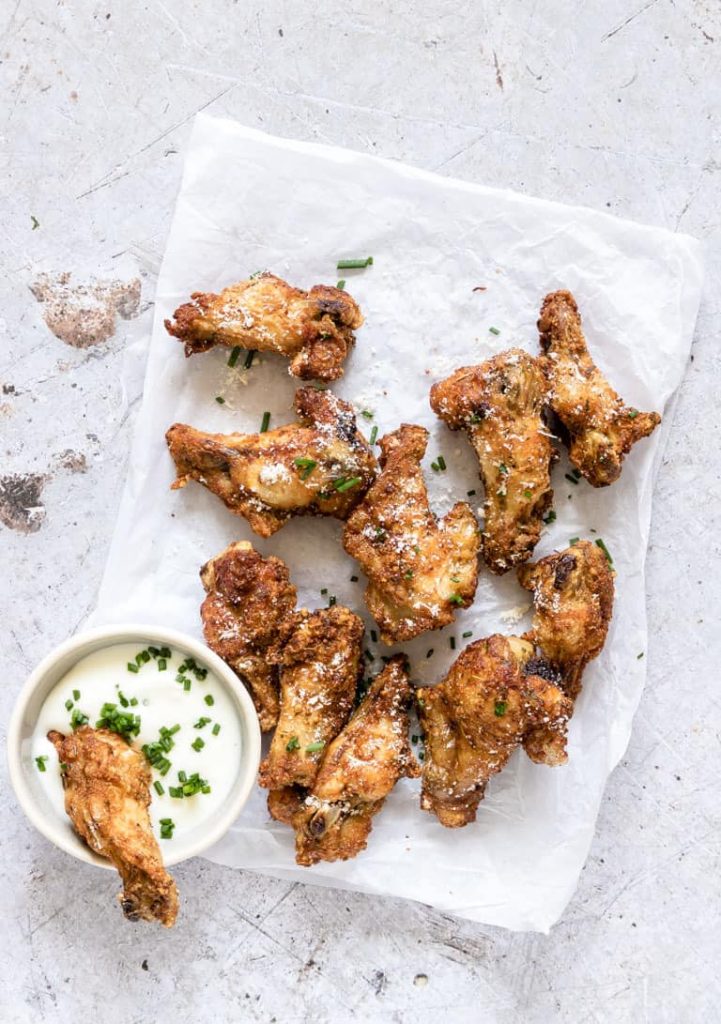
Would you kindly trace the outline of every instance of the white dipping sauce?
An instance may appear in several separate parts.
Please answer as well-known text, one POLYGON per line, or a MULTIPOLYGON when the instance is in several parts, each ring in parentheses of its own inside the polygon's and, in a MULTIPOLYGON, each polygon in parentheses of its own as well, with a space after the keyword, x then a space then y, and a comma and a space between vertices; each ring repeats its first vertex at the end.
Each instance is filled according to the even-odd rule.
POLYGON ((139 666, 136 674, 128 670, 128 663, 136 664, 136 657, 143 648, 141 643, 115 645, 95 652, 81 659, 50 692, 41 709, 32 737, 32 758, 46 756, 45 771, 37 773, 53 805, 65 821, 64 796, 57 753, 47 737, 49 729, 66 734, 72 732, 71 717, 75 709, 87 715, 89 725, 95 727, 104 703, 116 704, 120 711, 140 716, 140 728, 137 736, 129 737, 134 749, 158 741, 161 727, 181 726, 172 736, 174 747, 164 755, 172 766, 165 775, 152 766, 150 817, 162 851, 175 857, 184 839, 202 826, 227 799, 236 780, 240 762, 241 741, 239 720, 232 699, 210 669, 201 681, 190 669, 182 674, 191 681, 189 690, 175 678, 187 656, 173 649, 164 671, 159 670, 159 659, 154 657, 139 666), (170 788, 181 787, 178 772, 184 772, 189 779, 196 771, 211 789, 208 793, 201 792, 181 798, 170 796, 170 788), (161 839, 160 819, 172 819, 175 825, 172 839, 161 839), (119 690, 127 700, 137 699, 137 705, 122 707, 118 697, 119 690), (164 788, 161 796, 154 787, 156 780, 164 788), (199 738, 204 744, 199 750, 192 746, 199 738), (195 728, 201 719, 210 719, 201 728, 195 728), (75 701, 72 691, 78 691, 80 696, 75 701), (69 700, 74 707, 65 708, 69 700))

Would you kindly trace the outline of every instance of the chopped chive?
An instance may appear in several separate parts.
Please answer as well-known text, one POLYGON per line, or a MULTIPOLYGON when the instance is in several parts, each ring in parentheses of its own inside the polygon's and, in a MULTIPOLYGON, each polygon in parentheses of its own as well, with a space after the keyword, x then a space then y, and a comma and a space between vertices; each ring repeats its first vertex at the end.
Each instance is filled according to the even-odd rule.
POLYGON ((447 468, 445 460, 443 455, 439 455, 436 460, 439 468, 441 471, 445 471, 447 468))
POLYGON ((313 753, 321 751, 325 746, 325 741, 319 741, 311 744, 306 747, 305 750, 306 753, 313 753))
POLYGON ((338 270, 349 269, 362 269, 373 264, 373 257, 370 256, 364 259, 352 259, 338 260, 336 265, 338 270))
POLYGON ((350 578, 350 582, 357 582, 359 581, 359 577, 355 575, 352 575, 350 578))
POLYGON ((191 687, 192 684, 190 679, 189 678, 185 678, 183 682, 183 688, 185 692, 186 692, 190 691, 191 687))
POLYGON ((132 697, 130 700, 130 706, 137 706, 139 702, 137 697, 132 697))
POLYGON ((286 745, 286 751, 289 752, 299 749, 300 745, 297 736, 291 737, 286 745))
POLYGON ((463 605, 464 599, 459 594, 455 593, 450 595, 448 599, 452 604, 459 605, 463 605))
POLYGON ((557 517, 555 510, 551 509, 546 516, 543 517, 544 524, 548 525, 555 521, 557 517))
POLYGON ((339 279, 336 286, 338 290, 344 290, 345 288, 346 283, 345 279, 341 279, 340 281, 339 279))
POLYGON ((294 459, 294 464, 303 471, 300 475, 300 480, 305 481, 310 476, 317 465, 317 462, 311 458, 305 457, 298 457, 294 459))
POLYGON ((321 596, 324 596, 328 594, 328 589, 326 588, 322 588, 320 591, 321 596))
POLYGON ((160 830, 161 839, 172 839, 175 826, 171 819, 165 819, 161 824, 161 832, 160 830))
POLYGON ((159 648, 159 656, 168 659, 170 659, 172 655, 171 649, 166 646, 159 648))
POLYGON ((433 655, 434 651, 434 649, 432 648, 428 650, 426 654, 426 658, 428 659, 433 655))
POLYGON ((632 419, 635 419, 639 414, 638 410, 633 408, 628 411, 628 417, 632 419))
POLYGON ((48 755, 40 755, 35 758, 36 768, 41 772, 46 772, 46 762, 48 759, 48 755))
POLYGON ((450 636, 452 637, 449 637, 449 643, 451 651, 456 649, 456 640, 454 636, 450 636))
POLYGON ((497 717, 501 717, 506 714, 507 706, 507 702, 505 701, 499 700, 495 702, 494 712, 497 717))
POLYGON ((489 332, 497 336, 501 333, 499 329, 494 326, 490 326, 492 327, 489 327, 489 332))
POLYGON ((473 635, 473 630, 469 630, 462 633, 462 636, 465 640, 473 635))
POLYGON ((370 632, 371 638, 374 643, 378 643, 378 635, 376 631, 377 630, 371 629, 370 632))
POLYGON ((365 657, 371 662, 375 660, 375 658, 373 654, 370 650, 366 649, 364 652, 365 657))
POLYGON ((581 473, 577 468, 573 468, 571 472, 574 477, 578 480, 580 479, 582 474, 581 473))
POLYGON ((81 695, 80 691, 76 689, 75 688, 72 692, 73 694, 73 698, 76 702, 80 699, 81 695))
POLYGON ((374 418, 374 413, 371 411, 367 410, 363 410, 361 414, 366 419, 370 420, 374 418))
POLYGON ((118 690, 118 700, 122 707, 129 707, 129 701, 127 697, 121 692, 123 691, 118 690))
POLYGON ((595 543, 603 552, 609 564, 609 565, 613 565, 613 559, 605 543, 601 538, 596 538, 595 543))
POLYGON ((204 698, 204 702, 205 702, 207 706, 213 706, 214 704, 214 698, 211 694, 207 694, 204 698))
POLYGON ((435 461, 431 462, 431 467, 434 472, 439 472, 440 468, 439 464, 435 461))
POLYGON ((180 724, 176 723, 173 727, 167 730, 168 734, 173 735, 175 735, 181 728, 180 724))
POLYGON ((353 477, 334 481, 333 488, 340 493, 344 492, 358 485, 361 481, 361 477, 353 477))
POLYGON ((328 599, 328 607, 332 607, 336 605, 337 599, 335 595, 330 595, 328 599))
POLYGON ((81 711, 76 706, 72 712, 70 722, 72 729, 74 730, 82 726, 87 724, 89 720, 88 715, 81 711))
POLYGON ((158 671, 165 671, 167 668, 167 660, 164 658, 159 658, 157 662, 158 671))
POLYGON ((194 728, 201 729, 211 722, 211 719, 204 716, 201 716, 198 721, 194 724, 194 728))
POLYGON ((149 652, 154 658, 159 656, 160 652, 160 651, 157 647, 153 646, 150 646, 147 648, 149 652))
POLYGON ((474 489, 467 491, 467 496, 475 496, 476 494, 476 490, 474 489))
POLYGON ((213 726, 212 731, 212 735, 217 736, 219 734, 221 727, 219 723, 215 723, 213 726))
POLYGON ((378 433, 378 426, 374 424, 370 435, 369 442, 371 446, 375 444, 377 439, 378 433))
POLYGON ((146 649, 141 651, 139 655, 143 664, 148 663, 151 658, 150 652, 146 649))
POLYGON ((65 708, 68 712, 69 711, 73 708, 74 704, 74 703, 71 699, 67 699, 65 703, 65 708))
POLYGON ((127 664, 127 670, 130 672, 134 673, 138 673, 139 672, 139 668, 136 664, 129 662, 127 664))
POLYGON ((256 350, 248 350, 244 363, 244 368, 249 369, 251 368, 256 354, 256 350))
POLYGON ((240 346, 237 346, 232 349, 227 365, 230 367, 235 367, 239 357, 242 350, 240 346))
POLYGON ((643 658, 644 656, 644 652, 640 652, 637 656, 637 660, 639 660, 643 658))
POLYGON ((178 772, 178 779, 181 784, 184 784, 187 780, 187 775, 184 770, 182 770, 178 772))
POLYGON ((225 404, 225 400, 224 397, 220 396, 216 396, 215 399, 216 403, 221 404, 225 404))
POLYGON ((525 498, 529 500, 532 499, 533 495, 531 490, 527 489, 523 492, 525 498))
POLYGON ((500 473, 506 475, 509 473, 508 467, 503 463, 501 462, 498 467, 500 473))
POLYGON ((169 794, 171 798, 180 799, 184 797, 182 786, 176 787, 171 786, 169 789, 169 794))
POLYGON ((573 484, 576 485, 578 484, 578 479, 574 476, 570 474, 565 474, 565 479, 566 479, 573 484))
POLYGON ((271 417, 271 413, 269 411, 265 411, 263 414, 260 430, 260 434, 261 433, 267 432, 269 427, 271 417))
POLYGON ((205 744, 204 740, 200 737, 196 737, 191 746, 197 753, 203 748, 205 744))
POLYGON ((162 796, 166 792, 162 784, 159 780, 155 780, 153 784, 156 791, 158 795, 162 796))

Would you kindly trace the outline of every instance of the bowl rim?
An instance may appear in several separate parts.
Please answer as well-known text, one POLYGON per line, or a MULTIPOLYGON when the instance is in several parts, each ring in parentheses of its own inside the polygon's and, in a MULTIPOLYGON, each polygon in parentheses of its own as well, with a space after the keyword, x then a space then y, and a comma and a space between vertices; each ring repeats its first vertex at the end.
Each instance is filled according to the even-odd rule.
POLYGON ((17 694, 8 725, 6 748, 10 781, 17 800, 26 816, 39 832, 60 849, 85 862, 105 869, 116 870, 111 862, 95 853, 71 830, 65 829, 44 814, 32 791, 22 759, 22 726, 27 707, 32 697, 59 661, 77 652, 76 663, 92 651, 83 649, 91 644, 95 650, 101 649, 98 640, 108 647, 138 639, 155 641, 179 648, 196 658, 212 670, 230 693, 240 723, 242 740, 238 785, 218 809, 216 823, 201 830, 201 837, 179 856, 163 852, 163 864, 169 867, 201 854, 225 835, 244 807, 254 787, 261 756, 261 734, 256 710, 247 689, 232 669, 201 640, 178 629, 150 623, 133 622, 95 627, 76 633, 51 650, 33 669, 17 694))

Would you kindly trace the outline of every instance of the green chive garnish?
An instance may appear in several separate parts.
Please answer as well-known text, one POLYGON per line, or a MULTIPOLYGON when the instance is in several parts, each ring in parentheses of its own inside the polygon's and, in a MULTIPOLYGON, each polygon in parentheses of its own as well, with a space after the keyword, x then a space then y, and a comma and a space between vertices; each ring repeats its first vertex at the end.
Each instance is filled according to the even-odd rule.
POLYGON ((573 484, 576 485, 578 484, 578 479, 574 476, 570 474, 565 474, 565 479, 566 479, 573 484))
POLYGON ((609 565, 613 565, 613 559, 606 545, 602 539, 599 538, 595 540, 595 544, 602 550, 609 564, 609 565))
POLYGON ((431 462, 431 467, 434 472, 439 472, 440 468, 439 464, 435 461, 431 462))
POLYGON ((345 279, 342 279, 337 282, 337 286, 336 286, 338 290, 344 290, 345 288, 346 283, 345 279))
POLYGON ((426 656, 427 659, 431 657, 433 655, 434 651, 434 649, 432 648, 427 651, 426 656))
POLYGON ((72 700, 68 699, 65 703, 65 708, 68 712, 69 711, 73 708, 74 704, 72 700))
POLYGON ((215 400, 218 404, 225 404, 225 399, 221 396, 217 396, 216 395, 215 400))
POLYGON ((162 784, 159 780, 155 780, 153 784, 156 793, 161 796, 165 794, 165 790, 162 784))
POLYGON ((634 409, 630 409, 628 413, 628 417, 632 419, 635 419, 639 414, 638 410, 634 409))
POLYGON ((227 363, 228 367, 235 367, 239 357, 242 350, 240 346, 238 346, 233 348, 227 363))
POLYGON ((569 545, 574 545, 579 542, 580 538, 578 537, 571 537, 569 541, 569 545))
POLYGON ((196 737, 191 746, 197 753, 203 748, 205 744, 201 737, 196 737))
POLYGON ((456 640, 454 636, 450 636, 452 637, 449 637, 449 643, 451 651, 456 649, 456 640))
POLYGON ((212 733, 215 737, 219 734, 221 727, 219 723, 217 723, 213 725, 212 733))
POLYGON ((463 605, 464 600, 459 594, 455 593, 450 595, 448 599, 452 604, 459 605, 463 605))
POLYGON ((494 326, 489 327, 489 332, 497 336, 498 335, 500 334, 500 330, 494 326))
POLYGON ((127 664, 127 670, 130 672, 134 673, 138 673, 139 671, 139 667, 135 664, 130 662, 128 663, 127 664))
POLYGON ((325 741, 319 741, 313 743, 309 745, 305 748, 306 753, 313 753, 321 751, 325 746, 325 741))
POLYGON ((469 630, 462 633, 462 636, 465 640, 473 635, 473 631, 469 630))
POLYGON ((353 259, 337 260, 337 270, 350 269, 362 269, 373 264, 373 257, 370 256, 364 259, 353 259))
POLYGON ((183 688, 185 692, 186 692, 190 691, 191 687, 192 684, 190 679, 186 677, 183 681, 183 688))
POLYGON ((552 508, 548 513, 543 519, 544 524, 549 525, 556 520, 557 516, 556 512, 552 508))
POLYGON ((644 652, 642 652, 637 655, 637 660, 642 659, 644 656, 644 652))
POLYGON ((467 491, 467 496, 475 496, 476 494, 476 490, 474 489, 467 491))
POLYGON ((36 756, 35 761, 38 771, 42 772, 46 772, 46 762, 48 759, 48 755, 36 756))
POLYGON ((80 699, 81 695, 80 691, 74 688, 73 693, 73 698, 76 702, 80 699))
POLYGON ((300 745, 297 736, 292 736, 286 745, 286 751, 291 752, 298 749, 300 745))
POLYGON ((333 486, 336 491, 340 493, 344 492, 358 485, 361 481, 361 477, 351 477, 351 478, 334 481, 333 486))
POLYGON ((159 649, 159 656, 168 659, 170 659, 172 655, 171 649, 165 646, 159 649))
POLYGON ((159 658, 157 662, 158 671, 165 671, 167 668, 167 660, 164 658, 159 658))
POLYGON ((378 434, 378 426, 374 425, 371 432, 369 440, 370 445, 373 446, 376 442, 378 434))
POLYGON ((265 411, 263 414, 260 430, 260 433, 268 432, 267 431, 270 423, 271 415, 270 411, 265 411))
POLYGON ((375 414, 371 411, 367 410, 363 410, 361 414, 363 417, 369 420, 373 419, 374 415, 375 414))
POLYGON ((500 701, 495 701, 494 712, 497 717, 501 717, 506 714, 507 706, 507 702, 498 700, 500 701))
POLYGON ((439 455, 436 460, 439 468, 441 471, 445 471, 447 467, 444 457, 441 455, 439 455))
POLYGON ((251 368, 256 354, 256 350, 248 350, 244 363, 244 367, 246 370, 251 368))
POLYGON ((294 464, 303 471, 300 475, 301 480, 304 481, 309 477, 317 465, 316 460, 306 457, 298 457, 294 459, 294 464))

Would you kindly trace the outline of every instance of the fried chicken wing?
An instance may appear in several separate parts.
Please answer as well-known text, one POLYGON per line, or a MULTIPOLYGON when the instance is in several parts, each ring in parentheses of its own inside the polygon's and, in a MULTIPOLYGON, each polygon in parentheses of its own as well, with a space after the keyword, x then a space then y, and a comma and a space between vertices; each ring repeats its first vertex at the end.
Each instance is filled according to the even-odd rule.
POLYGON ((402 776, 416 777, 421 773, 408 742, 409 721, 408 708, 413 700, 404 657, 398 656, 391 660, 376 678, 348 723, 328 747, 311 790, 291 819, 296 833, 296 860, 300 865, 311 865, 320 861, 348 860, 365 849, 373 818, 398 780, 402 776))
POLYGON ((178 895, 174 881, 164 868, 162 856, 151 827, 149 814, 151 770, 143 754, 131 747, 122 737, 111 731, 84 726, 67 736, 53 730, 47 736, 55 747, 63 770, 66 811, 76 832, 95 853, 111 861, 120 874, 124 886, 119 898, 125 916, 130 920, 156 920, 168 928, 174 924, 178 910, 178 895))
POLYGON ((655 412, 646 413, 626 406, 591 359, 582 329, 581 320, 575 300, 570 292, 561 290, 547 295, 543 303, 538 324, 544 369, 549 382, 551 406, 568 433, 570 460, 591 485, 598 487, 610 485, 620 476, 623 460, 637 441, 651 434, 662 418, 655 412))
POLYGON ((314 286, 307 292, 295 288, 272 274, 266 272, 226 288, 219 294, 195 292, 190 301, 175 310, 174 321, 164 320, 167 331, 183 342, 186 356, 205 351, 216 346, 241 347, 281 354, 290 360, 289 373, 302 379, 336 380, 343 375, 343 364, 355 341, 354 331, 362 325, 363 319, 358 305, 346 291, 323 285, 314 286))
POLYGON ((574 701, 581 689, 581 677, 587 663, 596 657, 604 646, 613 609, 614 589, 614 575, 602 548, 583 539, 563 550, 519 569, 518 576, 521 585, 533 593, 534 613, 532 627, 526 637, 537 647, 560 674, 562 689, 574 701))
POLYGON ((428 433, 423 427, 405 424, 380 440, 382 472, 348 520, 344 532, 343 542, 345 550, 359 561, 370 582, 365 595, 368 608, 380 627, 383 641, 388 644, 408 640, 428 630, 441 627, 453 621, 455 609, 472 603, 477 583, 478 527, 470 506, 465 502, 458 502, 440 522, 431 511, 420 463, 427 447, 428 433))
POLYGON ((545 514, 551 508, 553 493, 550 482, 550 470, 557 456, 543 418, 547 387, 539 361, 517 348, 502 353, 477 366, 464 367, 431 388, 430 402, 434 412, 452 429, 466 432, 476 452, 485 493, 484 511, 485 519, 481 542, 484 560, 495 574, 502 574, 530 557, 539 539, 545 514))
POLYGON ((277 643, 282 625, 295 612, 296 590, 290 581, 287 566, 277 557, 263 558, 248 542, 240 541, 232 544, 202 567, 200 576, 207 595, 201 607, 201 616, 206 643, 233 669, 249 689, 258 714, 261 729, 266 732, 276 724, 279 711, 278 667, 269 659, 268 650, 277 643))
POLYGON ((534 761, 553 766, 566 761, 565 744, 567 722, 572 710, 572 702, 550 680, 525 672, 525 665, 533 659, 533 645, 519 638, 498 635, 470 644, 456 660, 443 682, 434 687, 418 689, 419 717, 425 736, 425 757, 422 776, 421 808, 435 814, 445 827, 461 827, 474 820, 488 780, 505 766, 514 750, 523 743, 534 761))
POLYGON ((299 421, 259 434, 209 434, 184 424, 173 424, 165 437, 178 472, 173 489, 181 488, 191 479, 197 480, 220 498, 232 513, 245 517, 255 533, 269 537, 295 515, 329 515, 344 520, 360 500, 375 476, 377 463, 368 443, 358 430, 351 406, 327 391, 303 388, 296 393, 295 406, 299 421))
POLYGON ((268 755, 260 765, 259 785, 272 790, 293 785, 310 787, 314 781, 325 749, 344 726, 351 712, 360 670, 361 648, 364 627, 360 618, 344 607, 335 606, 313 612, 302 610, 296 613, 280 633, 275 656, 280 666, 281 707, 278 722, 268 755))

